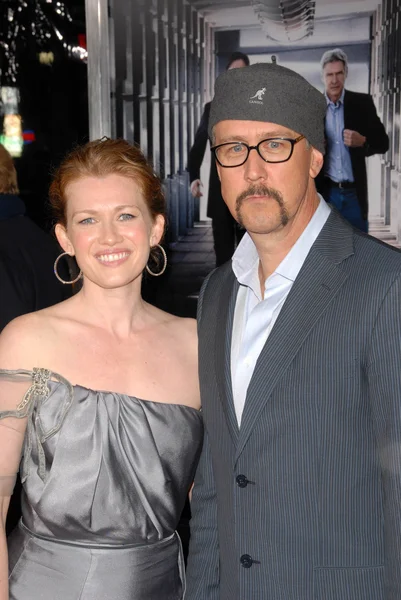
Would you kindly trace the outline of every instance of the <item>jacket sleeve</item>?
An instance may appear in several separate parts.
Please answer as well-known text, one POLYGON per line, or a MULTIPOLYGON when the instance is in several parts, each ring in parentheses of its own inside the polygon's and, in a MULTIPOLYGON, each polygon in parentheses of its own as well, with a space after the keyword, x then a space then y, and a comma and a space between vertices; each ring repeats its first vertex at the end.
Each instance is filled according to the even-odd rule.
POLYGON ((208 127, 210 107, 210 103, 205 105, 203 114, 195 135, 194 142, 189 153, 187 169, 189 172, 190 182, 200 178, 200 170, 204 156, 208 140, 208 127))
MULTIPOLYGON (((207 432, 205 431, 202 451, 195 478, 191 504, 191 514, 190 529, 191 533, 187 572, 187 586, 185 600, 219 600, 219 554, 217 524, 217 503, 210 445, 208 439, 207 432)), ((213 272, 208 275, 203 284, 198 301, 198 326, 201 326, 203 300, 206 287, 213 272)))
POLYGON ((35 282, 28 264, 20 262, 7 261, 0 259, 1 302, 0 303, 0 331, 12 320, 19 316, 33 311, 37 309, 35 302, 35 282))
POLYGON ((185 600, 219 600, 219 556, 217 522, 217 505, 210 447, 206 431, 205 433, 203 447, 195 479, 191 502, 190 541, 187 571, 187 584, 185 600))
POLYGON ((370 405, 378 448, 378 456, 382 474, 384 507, 384 545, 385 593, 382 600, 399 600, 401 596, 401 436, 401 284, 399 276, 387 292, 379 311, 372 336, 367 369, 370 405))
POLYGON ((366 107, 365 106, 366 131, 364 134, 367 138, 366 143, 365 156, 371 156, 375 154, 383 154, 387 152, 389 147, 389 139, 384 127, 377 114, 373 100, 371 96, 367 94, 366 107))

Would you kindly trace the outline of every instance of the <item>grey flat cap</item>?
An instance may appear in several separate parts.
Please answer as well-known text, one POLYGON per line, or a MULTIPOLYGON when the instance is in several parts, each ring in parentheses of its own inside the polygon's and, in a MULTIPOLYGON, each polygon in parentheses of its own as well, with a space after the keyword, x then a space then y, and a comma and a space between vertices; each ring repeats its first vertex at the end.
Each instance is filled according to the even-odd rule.
POLYGON ((247 120, 274 123, 291 129, 299 134, 303 134, 312 145, 323 154, 325 153, 324 121, 327 107, 327 103, 323 94, 310 84, 299 74, 291 70, 273 63, 258 63, 247 67, 229 70, 223 73, 217 78, 215 86, 215 93, 211 106, 208 131, 211 139, 213 127, 221 120, 247 120))

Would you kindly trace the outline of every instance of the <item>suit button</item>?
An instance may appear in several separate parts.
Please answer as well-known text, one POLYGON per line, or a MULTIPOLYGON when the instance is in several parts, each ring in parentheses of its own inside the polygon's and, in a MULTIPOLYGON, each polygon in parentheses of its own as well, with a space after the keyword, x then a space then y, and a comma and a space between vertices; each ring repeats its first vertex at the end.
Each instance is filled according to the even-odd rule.
POLYGON ((253 560, 251 556, 247 554, 245 554, 240 557, 240 561, 241 565, 245 568, 250 568, 252 565, 253 564, 253 560))
POLYGON ((249 482, 246 476, 242 474, 241 474, 236 477, 236 479, 237 485, 241 488, 246 488, 249 482))

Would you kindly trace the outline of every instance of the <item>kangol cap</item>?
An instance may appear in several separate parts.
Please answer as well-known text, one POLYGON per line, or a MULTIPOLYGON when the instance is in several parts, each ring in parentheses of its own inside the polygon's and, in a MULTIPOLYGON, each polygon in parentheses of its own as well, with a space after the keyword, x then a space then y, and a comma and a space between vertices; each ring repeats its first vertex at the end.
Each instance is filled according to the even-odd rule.
POLYGON ((247 67, 228 70, 221 74, 216 80, 214 97, 212 101, 209 122, 209 137, 212 138, 212 129, 221 120, 247 120, 273 123, 283 126, 303 135, 317 150, 324 154, 325 148, 324 122, 327 106, 325 96, 297 73, 289 69, 273 63, 258 63, 247 67))

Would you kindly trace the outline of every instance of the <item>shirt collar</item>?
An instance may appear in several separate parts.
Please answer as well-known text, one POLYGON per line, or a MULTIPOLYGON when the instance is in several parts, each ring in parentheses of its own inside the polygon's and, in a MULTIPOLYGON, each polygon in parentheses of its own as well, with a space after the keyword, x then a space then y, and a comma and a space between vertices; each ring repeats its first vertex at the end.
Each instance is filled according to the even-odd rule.
MULTIPOLYGON (((306 227, 294 245, 272 275, 277 274, 293 282, 298 274, 312 246, 324 225, 331 211, 328 205, 319 194, 319 204, 314 214, 306 227)), ((239 283, 250 287, 257 296, 260 297, 260 284, 258 274, 259 262, 259 258, 256 247, 248 233, 245 233, 232 258, 232 265, 233 271, 239 283)), ((266 279, 265 285, 269 282, 269 278, 266 279)))
POLYGON ((345 88, 343 88, 342 92, 338 101, 337 102, 337 103, 332 102, 327 95, 326 90, 324 93, 326 99, 327 105, 330 105, 335 106, 339 104, 344 104, 344 102, 345 88))

